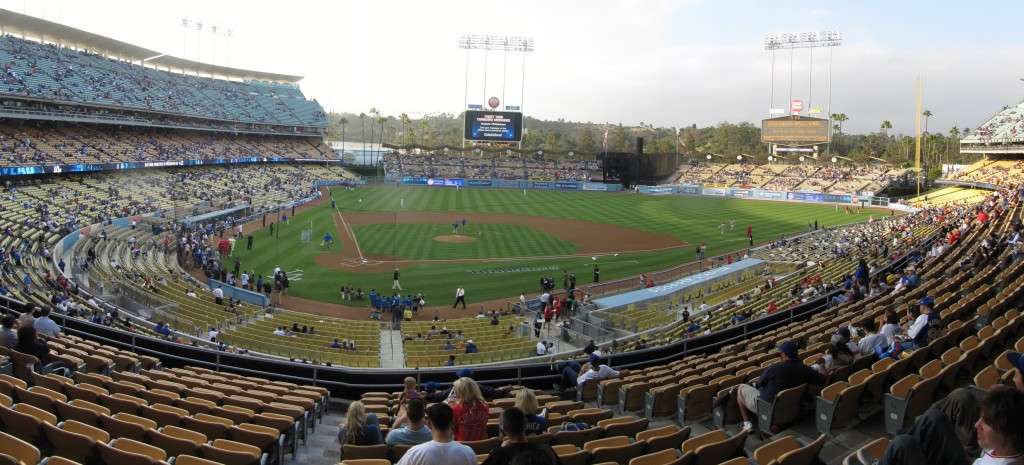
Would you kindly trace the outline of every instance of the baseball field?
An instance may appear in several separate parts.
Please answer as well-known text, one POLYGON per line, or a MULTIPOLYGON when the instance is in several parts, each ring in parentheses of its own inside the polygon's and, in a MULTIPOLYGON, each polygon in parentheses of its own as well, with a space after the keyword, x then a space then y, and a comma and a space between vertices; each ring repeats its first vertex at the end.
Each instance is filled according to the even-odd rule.
POLYGON ((232 255, 240 260, 242 268, 266 276, 278 265, 289 273, 291 296, 321 302, 364 307, 365 303, 341 302, 338 290, 343 285, 391 293, 393 269, 399 268, 403 293, 423 293, 429 305, 451 305, 456 287, 464 286, 469 304, 502 299, 514 300, 523 291, 529 296, 539 293, 538 278, 551 275, 560 287, 564 270, 575 275, 580 285, 592 282, 594 266, 599 267, 601 282, 668 268, 695 259, 696 248, 705 241, 708 257, 748 248, 747 227, 751 227, 755 244, 805 230, 813 221, 824 227, 867 220, 870 215, 888 214, 878 209, 852 213, 827 205, 682 196, 651 196, 628 193, 529 191, 498 189, 464 189, 383 185, 352 189, 336 188, 329 197, 280 225, 277 215, 267 219, 275 224, 273 236, 268 227, 254 230, 254 248, 248 251, 241 240, 232 255), (324 243, 325 234, 330 234, 334 244, 324 243), (303 240, 303 231, 308 230, 308 240, 303 240))

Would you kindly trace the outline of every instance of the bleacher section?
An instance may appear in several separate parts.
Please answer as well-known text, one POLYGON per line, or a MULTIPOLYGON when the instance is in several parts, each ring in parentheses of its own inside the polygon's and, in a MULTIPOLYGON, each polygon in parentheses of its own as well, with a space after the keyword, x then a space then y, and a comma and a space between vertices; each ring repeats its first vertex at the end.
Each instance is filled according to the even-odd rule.
POLYGON ((907 203, 913 206, 925 208, 927 207, 942 206, 950 204, 961 204, 968 205, 975 204, 983 200, 988 195, 989 191, 957 187, 946 187, 932 192, 908 199, 907 203))
POLYGON ((384 155, 386 175, 394 177, 462 178, 485 179, 526 179, 542 181, 564 180, 569 181, 590 181, 590 172, 600 169, 597 161, 591 160, 557 159, 548 159, 536 154, 529 155, 487 156, 468 155, 464 156, 434 154, 399 153, 395 152, 384 155))
POLYGON ((1004 108, 960 141, 964 144, 1017 143, 1024 141, 1024 101, 1015 105, 1004 108))
POLYGON ((491 324, 491 318, 472 318, 452 319, 435 322, 403 322, 402 329, 406 359, 406 366, 411 368, 444 366, 450 355, 455 355, 455 364, 461 365, 504 361, 530 357, 534 352, 535 341, 520 335, 520 329, 524 318, 512 316, 500 316, 497 324, 491 324), (478 353, 465 353, 465 344, 471 341, 478 347, 478 353), (454 346, 451 350, 445 350, 445 340, 454 346))
POLYGON ((838 194, 865 193, 874 194, 884 189, 893 179, 902 174, 904 170, 878 166, 859 168, 835 165, 829 166, 806 164, 793 165, 776 163, 764 165, 748 163, 706 163, 701 160, 682 164, 674 183, 685 184, 698 184, 711 187, 758 188, 769 190, 790 191, 806 191, 838 194))
POLYGON ((318 159, 333 158, 332 151, 319 139, 296 137, 279 137, 191 131, 171 131, 153 128, 116 127, 78 124, 48 123, 44 122, 22 123, 6 120, 0 123, 0 166, 107 163, 143 161, 167 161, 277 157, 289 159, 318 159))
POLYGON ((1002 160, 990 159, 983 159, 959 171, 952 174, 949 179, 960 181, 986 183, 998 186, 1007 186, 1016 183, 1024 174, 1024 160, 1017 159, 1013 160, 1006 159, 1002 160))
POLYGON ((318 103, 307 99, 295 85, 250 81, 243 82, 192 76, 153 69, 95 54, 3 35, 0 39, 0 62, 4 63, 0 94, 84 105, 111 106, 121 108, 168 113, 181 116, 229 121, 293 126, 326 127, 326 115, 318 103))

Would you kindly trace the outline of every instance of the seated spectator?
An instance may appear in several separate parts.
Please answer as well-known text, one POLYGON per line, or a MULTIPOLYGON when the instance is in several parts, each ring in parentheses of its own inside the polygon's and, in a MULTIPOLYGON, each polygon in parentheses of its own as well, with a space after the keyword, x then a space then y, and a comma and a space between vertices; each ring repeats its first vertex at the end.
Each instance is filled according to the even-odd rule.
MULTIPOLYGON (((975 424, 977 443, 981 450, 980 457, 974 461, 973 465, 1019 465, 1024 463, 1024 422, 1019 421, 1024 414, 1024 392, 1007 386, 996 386, 986 393, 979 406, 979 417, 975 424)), ((879 463, 883 465, 922 464, 968 464, 967 452, 958 437, 950 417, 940 409, 933 407, 920 416, 906 433, 896 436, 890 443, 879 463)))
POLYGON ((51 311, 50 307, 43 307, 40 311, 40 316, 36 318, 33 324, 37 332, 37 334, 51 338, 61 335, 60 327, 49 317, 51 311))
POLYGON ((489 409, 477 383, 469 377, 460 377, 453 386, 452 398, 447 401, 452 407, 454 417, 453 424, 454 437, 458 441, 471 441, 487 439, 487 421, 489 417, 489 409))
POLYGON ((858 350, 857 353, 861 356, 870 356, 874 354, 877 348, 883 348, 887 346, 888 342, 886 336, 880 332, 876 332, 877 324, 874 319, 868 319, 864 321, 862 329, 864 333, 857 343, 858 350))
POLYGON ((559 462, 550 446, 531 443, 526 440, 527 417, 523 411, 516 407, 505 408, 501 415, 499 426, 503 439, 501 446, 490 453, 482 464, 487 465, 508 465, 512 463, 520 463, 520 459, 530 455, 529 464, 546 463, 555 464, 559 462), (534 453, 547 459, 536 461, 531 457, 534 453))
POLYGON ((940 323, 940 317, 932 311, 933 301, 930 297, 924 297, 919 300, 918 306, 912 306, 907 310, 911 316, 915 316, 913 322, 907 331, 907 336, 910 340, 901 343, 901 349, 905 350, 924 347, 929 343, 930 334, 938 330, 938 326, 940 323))
POLYGON ((331 344, 329 346, 330 348, 337 349, 342 347, 339 341, 339 339, 335 338, 331 344))
POLYGON ((379 444, 383 442, 382 439, 377 416, 373 413, 366 414, 364 404, 360 401, 354 401, 349 406, 346 416, 345 422, 342 424, 338 434, 338 438, 342 445, 349 444, 362 446, 379 444))
POLYGON ((396 445, 417 445, 431 440, 432 435, 430 429, 425 425, 424 418, 424 403, 422 399, 416 398, 411 398, 405 406, 404 417, 406 420, 407 425, 392 429, 388 434, 386 440, 386 444, 392 447, 396 445))
POLYGON ((563 365, 561 370, 563 386, 574 385, 578 387, 591 380, 598 380, 623 376, 628 376, 628 370, 617 371, 606 365, 601 363, 601 357, 596 352, 589 356, 589 361, 581 366, 575 361, 568 362, 563 365))
MULTIPOLYGON (((63 376, 68 376, 68 369, 64 367, 62 362, 55 361, 50 354, 50 349, 46 341, 37 339, 37 333, 35 328, 30 326, 23 326, 18 329, 17 336, 17 341, 12 350, 36 357, 44 367, 43 372, 54 372, 63 376)), ((24 380, 28 382, 33 380, 24 380)))
MULTIPOLYGON (((757 414, 757 398, 772 402, 778 392, 804 384, 823 385, 826 379, 818 372, 802 363, 798 357, 798 344, 793 341, 785 341, 779 347, 781 361, 767 368, 759 378, 756 385, 742 384, 731 392, 735 395, 743 421, 743 430, 748 431, 753 431, 753 425, 750 420, 750 414, 757 414)), ((726 401, 728 396, 721 399, 716 399, 716 403, 726 401)))
POLYGON ((515 398, 515 407, 521 409, 526 416, 526 421, 525 434, 542 434, 547 431, 547 409, 540 410, 537 399, 532 389, 524 388, 517 391, 515 398))
POLYGON ((454 413, 451 407, 444 403, 437 403, 429 407, 426 411, 428 420, 427 425, 431 432, 433 440, 411 447, 402 457, 396 465, 477 465, 476 455, 470 447, 453 440, 453 421, 454 413))
POLYGON ((465 345, 465 353, 469 354, 472 353, 477 353, 478 349, 473 340, 468 340, 465 345))
POLYGON ((0 347, 9 348, 13 348, 18 343, 17 330, 17 321, 13 315, 5 315, 2 320, 2 324, 0 324, 0 347))

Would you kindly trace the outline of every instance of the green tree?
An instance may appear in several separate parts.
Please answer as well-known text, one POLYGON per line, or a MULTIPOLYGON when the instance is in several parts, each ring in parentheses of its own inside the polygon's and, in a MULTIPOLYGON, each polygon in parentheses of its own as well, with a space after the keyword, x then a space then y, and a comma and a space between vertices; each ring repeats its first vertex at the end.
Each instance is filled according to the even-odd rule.
POLYGON ((626 129, 620 124, 610 127, 609 136, 608 151, 629 152, 629 143, 626 129))
POLYGON ((842 135, 842 127, 843 123, 849 119, 845 113, 835 113, 831 115, 831 119, 837 123, 838 130, 836 131, 842 135))
POLYGON ((892 123, 888 120, 883 120, 881 123, 880 128, 882 132, 884 137, 888 138, 888 130, 893 128, 892 123))
POLYGON ((929 120, 933 115, 932 111, 925 109, 922 114, 925 118, 925 128, 924 132, 928 134, 928 126, 929 120))
POLYGON ((576 146, 576 150, 582 153, 592 153, 596 152, 596 143, 593 131, 590 126, 584 126, 579 133, 576 146))

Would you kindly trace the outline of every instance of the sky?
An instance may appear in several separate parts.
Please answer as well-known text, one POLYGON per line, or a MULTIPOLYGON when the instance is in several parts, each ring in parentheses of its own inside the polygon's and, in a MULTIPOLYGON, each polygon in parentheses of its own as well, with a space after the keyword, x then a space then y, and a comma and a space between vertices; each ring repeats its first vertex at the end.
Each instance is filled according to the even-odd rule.
POLYGON ((459 113, 466 104, 483 104, 493 95, 508 105, 520 105, 529 117, 631 125, 683 126, 759 120, 768 116, 768 108, 786 108, 791 96, 809 106, 848 114, 845 132, 877 131, 882 120, 891 120, 896 132, 913 132, 915 78, 923 78, 924 108, 932 111, 929 130, 947 132, 951 126, 975 128, 1001 108, 1024 100, 1024 35, 1019 33, 1024 1, 876 0, 845 2, 703 0, 475 1, 449 0, 273 1, 199 0, 0 0, 0 7, 54 21, 177 56, 241 68, 306 76, 300 85, 306 95, 319 101, 326 109, 359 113, 375 107, 386 114, 408 113, 413 119, 440 112, 459 113), (830 106, 828 100, 829 50, 802 51, 790 52, 776 52, 773 72, 771 55, 763 46, 765 34, 833 30, 843 33, 843 45, 832 50, 830 106), (461 34, 493 34, 534 38, 535 50, 528 54, 474 51, 469 53, 456 47, 461 34), (204 23, 203 31, 182 27, 182 19, 204 23))

